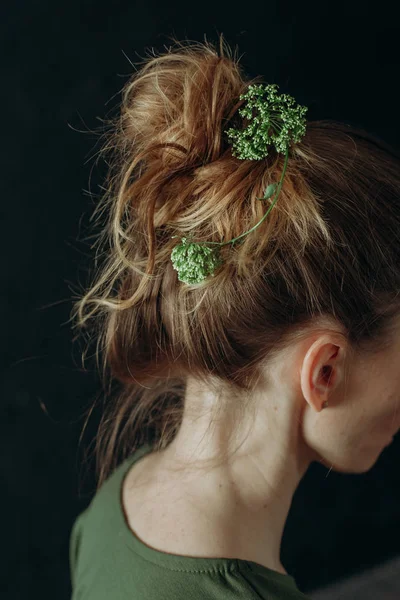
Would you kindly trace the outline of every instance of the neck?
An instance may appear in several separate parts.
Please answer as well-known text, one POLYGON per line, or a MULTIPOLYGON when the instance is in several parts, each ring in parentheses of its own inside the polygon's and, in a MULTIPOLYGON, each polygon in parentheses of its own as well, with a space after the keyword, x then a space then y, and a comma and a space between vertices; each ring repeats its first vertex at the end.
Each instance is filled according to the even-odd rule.
POLYGON ((299 483, 314 458, 303 443, 300 428, 301 420, 293 415, 285 417, 284 412, 277 409, 273 416, 259 413, 252 428, 251 434, 228 461, 212 468, 201 469, 201 460, 218 459, 223 449, 224 431, 214 430, 212 438, 205 436, 199 420, 190 423, 184 419, 176 438, 161 454, 162 472, 171 474, 175 486, 182 482, 182 488, 195 514, 205 539, 213 540, 216 552, 222 556, 249 560, 286 574, 280 560, 280 554, 283 532, 294 494, 299 483), (202 439, 201 451, 197 439, 202 439))

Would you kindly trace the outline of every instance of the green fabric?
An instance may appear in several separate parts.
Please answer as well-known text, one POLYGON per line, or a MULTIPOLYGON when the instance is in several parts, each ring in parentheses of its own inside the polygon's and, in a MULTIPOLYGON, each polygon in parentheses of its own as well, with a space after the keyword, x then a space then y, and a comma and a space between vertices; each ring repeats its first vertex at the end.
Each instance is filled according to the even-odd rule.
POLYGON ((124 477, 133 463, 152 449, 149 445, 144 445, 121 463, 107 479, 94 496, 88 507, 77 516, 72 528, 70 538, 70 568, 72 587, 72 600, 153 600, 157 598, 164 600, 252 600, 256 599, 275 600, 311 600, 297 588, 293 577, 270 569, 255 562, 229 558, 208 558, 183 556, 166 553, 147 546, 130 529, 125 519, 121 503, 121 490, 124 477))

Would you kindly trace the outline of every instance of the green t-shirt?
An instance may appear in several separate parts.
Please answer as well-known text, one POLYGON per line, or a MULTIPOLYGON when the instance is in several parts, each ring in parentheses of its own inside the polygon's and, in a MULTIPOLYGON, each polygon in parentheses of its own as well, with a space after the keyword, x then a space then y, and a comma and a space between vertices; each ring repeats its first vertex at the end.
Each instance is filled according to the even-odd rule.
POLYGON ((72 528, 70 538, 70 568, 72 587, 72 600, 192 600, 311 600, 298 589, 294 577, 270 569, 257 563, 241 559, 193 557, 171 554, 157 550, 147 545, 136 536, 127 524, 121 501, 121 491, 124 478, 132 464, 152 449, 147 443, 122 462, 107 479, 96 493, 88 507, 77 516, 72 528))

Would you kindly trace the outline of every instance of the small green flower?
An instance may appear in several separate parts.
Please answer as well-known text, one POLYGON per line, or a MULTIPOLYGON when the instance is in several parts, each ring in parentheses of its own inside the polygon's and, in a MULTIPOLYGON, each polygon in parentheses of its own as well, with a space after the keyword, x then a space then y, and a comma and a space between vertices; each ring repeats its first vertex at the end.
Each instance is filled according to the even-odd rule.
POLYGON ((247 92, 239 97, 247 101, 245 107, 239 109, 239 114, 251 121, 244 130, 237 130, 233 128, 226 130, 227 135, 233 142, 232 154, 240 159, 261 160, 268 155, 268 148, 273 144, 279 153, 285 153, 291 142, 299 142, 306 132, 306 120, 304 116, 308 108, 300 105, 296 105, 295 100, 289 94, 277 94, 278 85, 274 84, 260 85, 250 85, 247 92), (254 108, 258 114, 253 115, 254 108))
POLYGON ((220 246, 216 245, 212 248, 202 244, 189 241, 184 237, 179 245, 175 246, 171 254, 171 260, 174 268, 178 273, 178 279, 183 282, 190 284, 200 283, 206 279, 209 275, 214 276, 214 272, 223 262, 220 256, 220 246))

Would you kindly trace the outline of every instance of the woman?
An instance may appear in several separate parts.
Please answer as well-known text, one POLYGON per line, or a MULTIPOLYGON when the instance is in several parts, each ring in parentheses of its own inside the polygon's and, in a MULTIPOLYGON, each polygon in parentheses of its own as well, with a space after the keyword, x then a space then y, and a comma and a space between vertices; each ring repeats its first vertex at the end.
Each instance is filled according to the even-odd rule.
POLYGON ((108 219, 98 238, 105 260, 88 289, 74 306, 76 328, 92 324, 98 358, 103 348, 103 380, 119 382, 104 411, 96 442, 98 489, 91 503, 74 522, 70 547, 73 600, 109 599, 297 599, 306 598, 279 560, 283 530, 297 486, 313 460, 341 473, 366 473, 400 428, 398 358, 400 351, 400 200, 400 159, 390 147, 362 130, 332 121, 308 121, 304 137, 291 146, 287 165, 281 153, 272 150, 263 160, 241 160, 234 156, 226 131, 229 126, 243 127, 241 95, 260 77, 248 81, 221 36, 219 51, 210 43, 180 44, 161 55, 149 57, 124 87, 121 112, 111 125, 102 150, 110 153, 106 191, 99 206, 108 219), (212 276, 194 284, 181 283, 171 258, 178 235, 204 241, 231 240, 252 229, 237 245, 225 246, 224 260, 212 276), (277 181, 283 182, 275 205, 263 191, 277 181), (268 201, 272 209, 261 223, 268 201))

